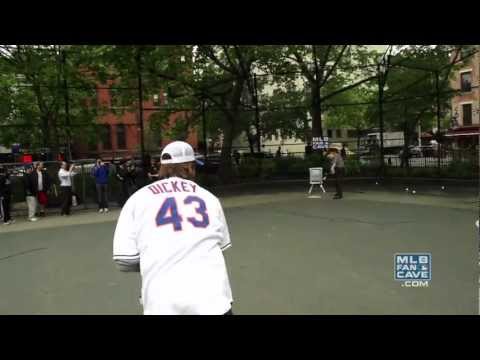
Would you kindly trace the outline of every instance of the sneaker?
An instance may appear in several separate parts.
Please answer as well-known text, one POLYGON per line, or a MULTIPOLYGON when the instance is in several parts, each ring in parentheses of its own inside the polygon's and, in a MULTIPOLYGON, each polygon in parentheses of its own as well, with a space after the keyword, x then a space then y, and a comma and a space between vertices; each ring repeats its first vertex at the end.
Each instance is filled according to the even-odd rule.
POLYGON ((9 222, 10 224, 14 224, 15 223, 15 219, 11 219, 9 222))
POLYGON ((8 222, 4 222, 3 225, 10 225, 11 223, 9 220, 8 222))
POLYGON ((108 207, 107 209, 106 207, 104 210, 105 213, 108 213, 109 211, 108 207))
POLYGON ((98 212, 100 213, 103 213, 104 211, 103 207, 101 210, 100 208, 98 212))
POLYGON ((38 218, 34 217, 29 219, 30 222, 34 222, 38 221, 38 218))

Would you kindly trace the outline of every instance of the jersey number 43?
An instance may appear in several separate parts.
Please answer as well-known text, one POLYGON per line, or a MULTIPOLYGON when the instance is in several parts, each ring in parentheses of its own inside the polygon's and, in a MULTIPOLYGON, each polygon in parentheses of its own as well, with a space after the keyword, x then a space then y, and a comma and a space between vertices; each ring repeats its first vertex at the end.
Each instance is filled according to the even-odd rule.
MULTIPOLYGON (((182 227, 183 217, 179 214, 176 200, 173 196, 165 199, 156 216, 156 222, 157 226, 172 224, 175 231, 181 231, 182 227)), ((200 228, 206 228, 209 224, 209 219, 205 202, 200 198, 196 196, 187 196, 183 202, 186 206, 195 203, 199 206, 195 209, 202 219, 198 219, 195 217, 188 217, 185 219, 195 227, 200 228)))

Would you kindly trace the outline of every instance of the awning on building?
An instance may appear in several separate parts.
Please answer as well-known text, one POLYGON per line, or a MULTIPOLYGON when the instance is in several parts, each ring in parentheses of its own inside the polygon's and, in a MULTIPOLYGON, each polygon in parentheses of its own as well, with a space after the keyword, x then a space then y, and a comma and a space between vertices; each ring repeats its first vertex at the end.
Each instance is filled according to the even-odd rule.
POLYGON ((448 137, 472 136, 479 136, 480 134, 480 127, 476 126, 472 127, 465 127, 454 129, 449 130, 445 136, 448 137))

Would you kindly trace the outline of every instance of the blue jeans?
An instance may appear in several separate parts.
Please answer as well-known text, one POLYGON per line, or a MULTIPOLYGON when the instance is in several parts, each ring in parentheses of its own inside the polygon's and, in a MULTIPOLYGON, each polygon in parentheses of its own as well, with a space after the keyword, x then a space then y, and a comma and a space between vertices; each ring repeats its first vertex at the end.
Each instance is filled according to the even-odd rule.
POLYGON ((97 196, 99 208, 100 209, 108 208, 108 185, 106 184, 96 184, 97 196))

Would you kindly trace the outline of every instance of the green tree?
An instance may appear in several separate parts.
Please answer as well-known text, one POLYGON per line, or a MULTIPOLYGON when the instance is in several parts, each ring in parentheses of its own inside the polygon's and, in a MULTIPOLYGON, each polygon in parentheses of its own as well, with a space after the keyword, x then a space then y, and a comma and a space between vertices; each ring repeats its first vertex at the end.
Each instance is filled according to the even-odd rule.
POLYGON ((377 100, 377 92, 372 83, 368 83, 351 89, 340 94, 330 101, 326 111, 326 122, 330 128, 347 128, 355 130, 358 150, 360 147, 360 139, 364 131, 375 127, 377 118, 371 112, 372 106, 377 100))
MULTIPOLYGON (((209 131, 218 130, 222 136, 222 156, 221 173, 227 178, 231 170, 231 152, 233 139, 251 126, 252 116, 246 116, 245 109, 251 108, 251 96, 247 95, 253 93, 252 72, 254 67, 260 68, 269 58, 269 47, 251 46, 207 45, 191 46, 110 46, 97 49, 100 56, 96 57, 97 66, 93 64, 99 76, 116 78, 117 85, 130 87, 138 81, 138 71, 142 72, 144 80, 144 96, 161 88, 168 94, 168 105, 157 111, 152 117, 152 123, 157 123, 156 127, 163 128, 167 124, 170 114, 182 111, 182 116, 177 120, 174 128, 170 132, 179 134, 192 127, 198 126, 201 115, 202 103, 207 107, 209 115, 209 131)), ((123 96, 131 100, 135 97, 124 91, 123 96)))
POLYGON ((305 99, 312 119, 312 137, 323 137, 323 128, 322 115, 325 111, 324 106, 325 102, 344 92, 373 80, 371 64, 372 55, 376 53, 367 50, 365 46, 355 45, 291 45, 280 47, 278 59, 282 59, 273 64, 273 69, 302 75, 307 90, 305 99))
POLYGON ((66 144, 67 138, 72 136, 76 133, 86 134, 89 125, 94 123, 96 115, 96 106, 89 106, 95 95, 94 84, 82 68, 81 58, 73 47, 53 46, 21 45, 10 46, 6 45, 0 45, 0 87, 2 94, 0 102, 0 125, 2 129, 0 136, 0 142, 8 145, 15 142, 34 148, 40 147, 51 148, 53 153, 57 153, 62 145, 66 144), (69 127, 65 107, 67 100, 69 107, 69 127))

